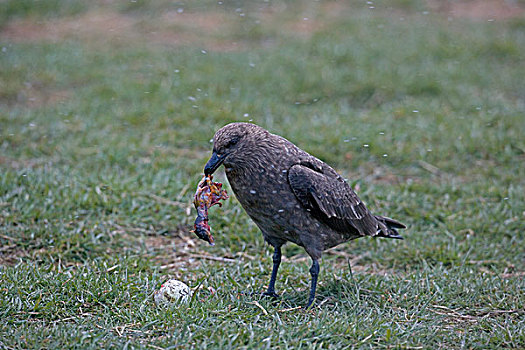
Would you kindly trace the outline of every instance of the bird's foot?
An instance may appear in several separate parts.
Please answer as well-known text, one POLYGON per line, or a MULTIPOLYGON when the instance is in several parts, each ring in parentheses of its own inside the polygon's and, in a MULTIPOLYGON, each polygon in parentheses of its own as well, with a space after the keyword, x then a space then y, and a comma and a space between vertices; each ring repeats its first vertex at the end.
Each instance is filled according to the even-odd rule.
POLYGON ((313 309, 315 307, 315 303, 313 301, 311 302, 310 302, 306 305, 304 309, 305 311, 309 311, 313 309))
POLYGON ((315 307, 315 296, 311 294, 309 298, 308 302, 305 308, 305 310, 309 311, 315 307))
POLYGON ((270 297, 276 299, 280 298, 280 296, 276 293, 273 291, 267 291, 262 293, 263 296, 270 297))

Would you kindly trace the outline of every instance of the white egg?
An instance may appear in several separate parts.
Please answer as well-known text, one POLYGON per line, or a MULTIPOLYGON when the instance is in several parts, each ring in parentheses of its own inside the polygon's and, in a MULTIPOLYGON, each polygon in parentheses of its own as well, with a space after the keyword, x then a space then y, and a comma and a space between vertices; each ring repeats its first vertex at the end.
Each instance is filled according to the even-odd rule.
POLYGON ((171 304, 177 304, 188 303, 191 298, 191 291, 189 287, 184 283, 178 280, 171 279, 163 283, 158 291, 155 292, 154 297, 156 304, 160 306, 167 306, 171 304))

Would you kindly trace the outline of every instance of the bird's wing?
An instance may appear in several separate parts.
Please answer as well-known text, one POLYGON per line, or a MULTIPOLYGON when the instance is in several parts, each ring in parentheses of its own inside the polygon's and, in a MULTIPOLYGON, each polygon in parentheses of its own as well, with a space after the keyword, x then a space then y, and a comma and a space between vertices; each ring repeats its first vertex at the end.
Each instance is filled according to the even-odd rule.
POLYGON ((308 164, 298 164, 291 167, 288 173, 289 183, 293 192, 299 201, 314 217, 323 222, 335 230, 341 232, 356 233, 362 236, 369 235, 375 235, 379 224, 375 218, 361 201, 346 181, 332 169, 326 166, 322 167, 317 166, 313 167, 308 164))

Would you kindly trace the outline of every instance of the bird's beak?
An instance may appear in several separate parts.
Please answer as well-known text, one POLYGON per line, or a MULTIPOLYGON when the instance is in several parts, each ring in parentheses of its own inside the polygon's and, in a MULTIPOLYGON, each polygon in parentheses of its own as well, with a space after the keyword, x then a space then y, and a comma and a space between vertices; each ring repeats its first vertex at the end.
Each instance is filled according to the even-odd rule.
POLYGON ((216 152, 213 152, 212 156, 211 157, 206 164, 204 168, 204 172, 205 176, 207 176, 213 174, 219 166, 223 163, 225 156, 223 155, 219 157, 216 152))

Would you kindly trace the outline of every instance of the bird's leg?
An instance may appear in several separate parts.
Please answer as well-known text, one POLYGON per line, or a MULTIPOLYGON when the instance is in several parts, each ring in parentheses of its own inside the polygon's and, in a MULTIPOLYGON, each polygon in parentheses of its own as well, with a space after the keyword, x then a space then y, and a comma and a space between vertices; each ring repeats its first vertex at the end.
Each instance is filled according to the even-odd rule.
POLYGON ((311 288, 307 307, 305 308, 308 309, 312 307, 315 297, 317 282, 318 277, 320 269, 320 267, 318 261, 319 260, 313 259, 313 262, 311 267, 309 271, 310 271, 311 277, 312 278, 311 283, 311 288))
POLYGON ((273 261, 273 267, 269 285, 267 291, 263 293, 263 295, 268 296, 275 298, 279 298, 279 295, 275 293, 275 285, 277 273, 281 262, 281 246, 277 246, 274 248, 273 261))

